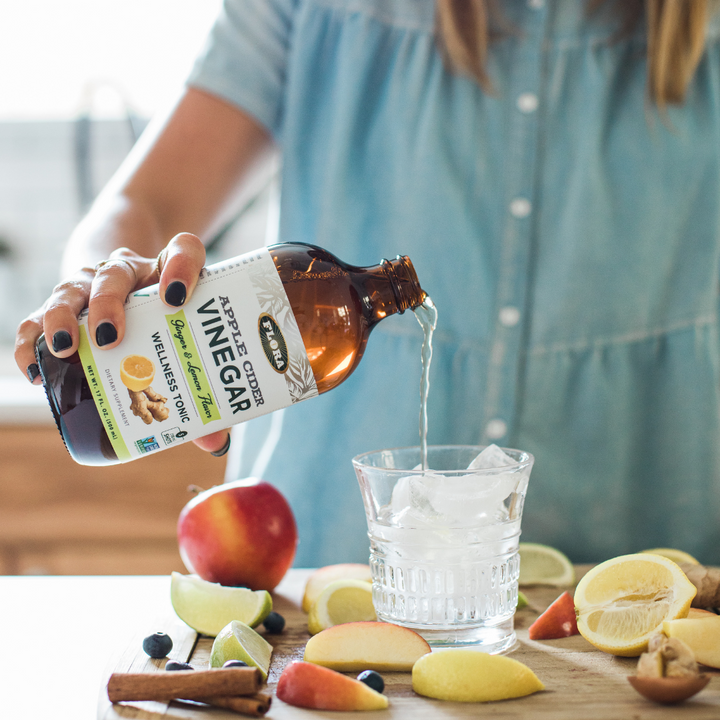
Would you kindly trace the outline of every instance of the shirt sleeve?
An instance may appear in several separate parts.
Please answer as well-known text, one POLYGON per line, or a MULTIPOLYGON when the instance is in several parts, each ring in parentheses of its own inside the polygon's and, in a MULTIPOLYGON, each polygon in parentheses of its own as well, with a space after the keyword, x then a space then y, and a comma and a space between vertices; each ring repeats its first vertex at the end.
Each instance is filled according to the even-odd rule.
POLYGON ((187 80, 187 85, 201 89, 220 97, 250 113, 277 138, 281 129, 286 72, 296 0, 224 0, 221 11, 187 80))

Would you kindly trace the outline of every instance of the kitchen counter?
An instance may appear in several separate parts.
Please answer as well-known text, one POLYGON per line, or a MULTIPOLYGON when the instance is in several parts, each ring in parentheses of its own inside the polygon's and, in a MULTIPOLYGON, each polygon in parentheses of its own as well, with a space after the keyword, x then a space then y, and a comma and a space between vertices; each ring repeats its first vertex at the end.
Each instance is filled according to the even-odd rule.
MULTIPOLYGON (((55 718, 221 718, 240 717, 224 711, 191 711, 174 702, 169 709, 155 702, 110 706, 104 688, 109 673, 133 662, 145 662, 147 672, 160 668, 139 650, 139 639, 154 631, 167 628, 172 636, 182 625, 171 610, 168 576, 134 577, 0 577, 0 602, 3 649, 0 655, 0 685, 3 691, 3 716, 28 720, 55 718)), ((720 673, 714 672, 708 688, 680 707, 654 705, 633 692, 625 677, 635 672, 635 658, 616 658, 597 651, 579 636, 542 642, 529 641, 526 629, 538 614, 561 591, 550 588, 529 588, 526 592, 532 605, 517 614, 518 646, 509 656, 528 664, 546 685, 546 691, 525 698, 483 705, 438 702, 413 694, 408 673, 384 673, 391 708, 361 717, 384 719, 462 718, 480 715, 491 718, 532 718, 536 720, 615 719, 649 720, 680 717, 691 720, 720 717, 720 673)), ((298 607, 309 570, 292 570, 275 592, 275 606, 287 619, 287 629, 281 636, 268 636, 276 647, 267 688, 272 692, 282 667, 301 656, 306 637, 305 616, 298 607)), ((275 699, 267 718, 300 720, 319 715, 287 705, 275 699)), ((211 639, 201 637, 192 651, 192 660, 199 668, 207 660, 211 639)), ((324 718, 349 718, 346 713, 322 712, 324 718)))

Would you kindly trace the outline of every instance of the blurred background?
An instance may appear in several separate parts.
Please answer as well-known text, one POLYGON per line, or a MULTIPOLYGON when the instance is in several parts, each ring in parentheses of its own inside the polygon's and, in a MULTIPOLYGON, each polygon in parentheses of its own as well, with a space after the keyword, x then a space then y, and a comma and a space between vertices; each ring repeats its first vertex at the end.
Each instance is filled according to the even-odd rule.
MULTIPOLYGON (((210 458, 192 446, 182 446, 138 463, 99 470, 76 465, 66 453, 41 389, 30 385, 11 358, 17 324, 46 299, 57 280, 64 241, 101 188, 122 161, 151 117, 164 111, 176 97, 219 9, 220 0, 28 0, 0 4, 0 186, 0 398, 0 574, 154 574, 183 569, 177 550, 175 524, 179 511, 190 496, 186 487, 193 482, 206 488, 223 481, 225 460, 210 458)), ((215 238, 208 262, 263 245, 266 239, 268 212, 275 197, 272 173, 253 197, 239 198, 230 223, 215 238)))

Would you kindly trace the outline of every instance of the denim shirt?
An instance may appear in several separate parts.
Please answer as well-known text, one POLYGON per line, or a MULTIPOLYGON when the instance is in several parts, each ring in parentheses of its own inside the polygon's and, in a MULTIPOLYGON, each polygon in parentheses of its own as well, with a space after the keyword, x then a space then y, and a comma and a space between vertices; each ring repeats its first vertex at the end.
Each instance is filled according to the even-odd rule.
MULTIPOLYGON (((683 104, 661 115, 646 96, 646 41, 642 27, 618 40, 616 20, 608 10, 588 17, 580 0, 510 0, 502 3, 510 29, 490 46, 489 71, 494 90, 488 94, 468 77, 447 71, 435 40, 434 0, 228 0, 188 82, 247 110, 271 132, 283 152, 280 241, 314 242, 354 265, 373 265, 383 257, 407 253, 439 311, 429 399, 429 441, 433 444, 497 444, 529 451, 536 457, 525 507, 522 539, 554 545, 582 563, 657 546, 680 547, 707 563, 720 563, 720 493, 718 287, 720 239, 720 50, 716 20, 709 28, 707 48, 683 104)), ((350 461, 359 452, 418 443, 421 328, 410 312, 383 320, 373 332, 360 366, 348 381, 328 394, 236 428, 232 473, 241 477, 259 470, 288 497, 298 520, 300 539, 296 565, 366 560, 368 546, 362 502, 350 461)))

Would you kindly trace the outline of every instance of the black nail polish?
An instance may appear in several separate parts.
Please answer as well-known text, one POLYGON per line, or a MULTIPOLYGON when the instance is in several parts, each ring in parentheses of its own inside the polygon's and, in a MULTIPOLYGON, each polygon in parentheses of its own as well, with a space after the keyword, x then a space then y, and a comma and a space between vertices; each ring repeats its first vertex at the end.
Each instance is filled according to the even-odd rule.
POLYGON ((177 307, 182 306, 186 299, 187 291, 185 284, 180 281, 174 281, 168 285, 165 294, 165 301, 170 305, 177 307))
POLYGON ((109 322, 103 322, 96 328, 96 342, 99 348, 100 347, 110 344, 116 341, 118 336, 115 326, 109 322))
POLYGON ((52 342, 53 350, 56 352, 60 352, 66 350, 72 346, 72 337, 67 331, 61 330, 53 334, 52 342))
POLYGON ((34 379, 40 374, 39 366, 35 363, 31 363, 33 364, 28 365, 26 371, 28 377, 31 383, 35 380, 34 379))
POLYGON ((231 438, 230 434, 228 434, 226 442, 223 447, 218 450, 210 453, 213 457, 221 457, 225 455, 228 451, 230 447, 231 442, 231 438))

